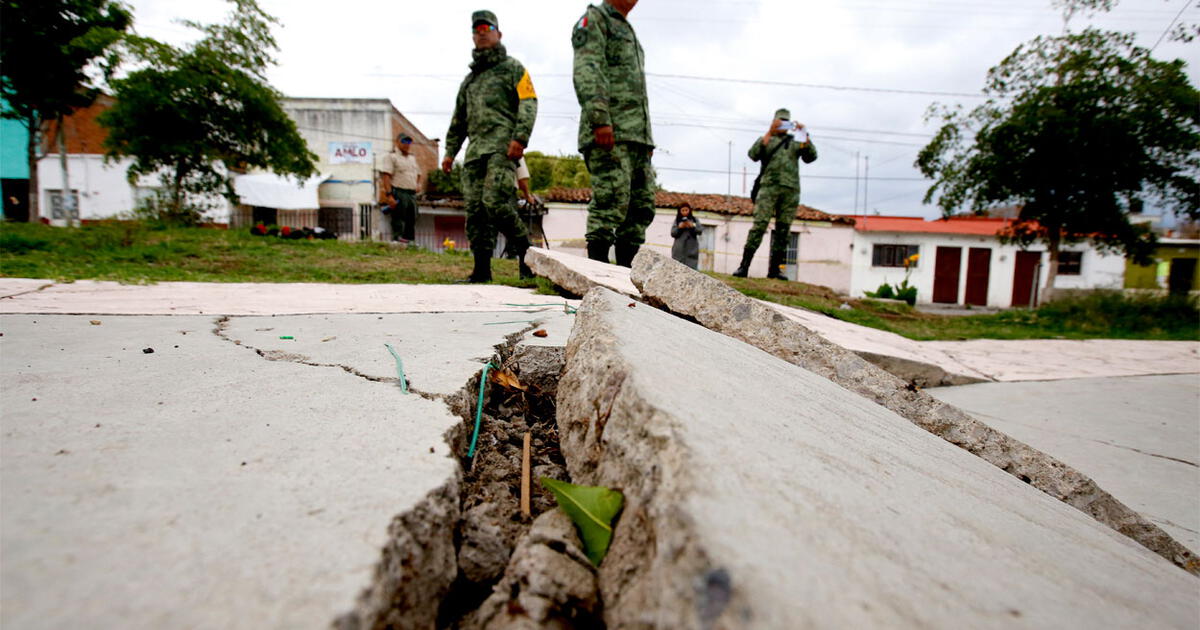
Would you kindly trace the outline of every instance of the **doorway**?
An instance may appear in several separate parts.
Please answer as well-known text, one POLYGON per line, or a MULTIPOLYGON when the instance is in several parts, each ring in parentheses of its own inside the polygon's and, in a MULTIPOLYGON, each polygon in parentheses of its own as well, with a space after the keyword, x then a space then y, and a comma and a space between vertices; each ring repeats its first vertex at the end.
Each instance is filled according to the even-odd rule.
POLYGON ((1193 258, 1172 258, 1170 266, 1170 270, 1168 280, 1168 289, 1170 294, 1175 295, 1187 295, 1193 286, 1197 264, 1197 259, 1193 258))
POLYGON ((1036 307, 1038 302, 1037 288, 1042 252, 1017 251, 1016 255, 1011 306, 1016 307, 1021 306, 1036 307))
POLYGON ((936 303, 943 303, 954 304, 958 303, 960 273, 961 267, 961 248, 938 246, 936 250, 933 293, 932 301, 936 303))
POLYGON ((967 305, 987 306, 988 290, 989 289, 991 248, 969 248, 965 301, 967 305))

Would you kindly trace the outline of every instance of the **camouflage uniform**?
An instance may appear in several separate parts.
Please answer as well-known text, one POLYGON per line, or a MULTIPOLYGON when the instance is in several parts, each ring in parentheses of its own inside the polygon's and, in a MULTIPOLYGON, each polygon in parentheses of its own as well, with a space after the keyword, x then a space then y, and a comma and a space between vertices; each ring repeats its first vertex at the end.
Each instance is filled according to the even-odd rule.
MULTIPOLYGON (((800 196, 799 159, 809 164, 817 159, 817 152, 810 139, 804 142, 798 142, 788 133, 773 135, 766 146, 762 145, 761 138, 757 138, 748 151, 749 159, 758 162, 772 156, 766 166, 761 178, 754 208, 754 222, 745 245, 742 264, 734 275, 744 275, 751 259, 761 243, 767 227, 771 220, 775 221, 770 247, 769 277, 781 277, 779 266, 785 261, 791 224, 796 214, 800 196)), ((776 112, 776 117, 791 118, 785 109, 776 112)))
POLYGON ((446 138, 446 157, 456 156, 466 139, 470 139, 465 158, 463 181, 467 235, 474 253, 486 251, 489 257, 495 246, 497 231, 504 233, 510 243, 523 241, 528 248, 528 231, 511 202, 516 162, 506 157, 509 144, 514 140, 527 146, 536 116, 537 99, 527 71, 519 61, 508 56, 502 43, 492 48, 474 50, 471 71, 459 88, 455 109, 446 138))
POLYGON ((607 261, 608 247, 616 243, 617 263, 628 266, 638 248, 645 240, 645 231, 654 217, 655 174, 651 165, 653 146, 644 71, 644 54, 632 27, 626 19, 608 3, 590 6, 575 27, 572 38, 574 49, 574 85, 581 110, 578 143, 590 174, 593 192, 589 205, 586 237, 589 243, 589 256, 607 261), (612 126, 615 144, 612 151, 596 148, 594 129, 605 126, 612 126))

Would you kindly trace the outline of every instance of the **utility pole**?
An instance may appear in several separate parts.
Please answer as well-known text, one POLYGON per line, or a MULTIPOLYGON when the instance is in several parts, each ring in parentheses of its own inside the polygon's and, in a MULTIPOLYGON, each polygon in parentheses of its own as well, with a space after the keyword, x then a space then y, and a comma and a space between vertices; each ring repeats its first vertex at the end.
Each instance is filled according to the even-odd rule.
POLYGON ((856 166, 854 185, 854 193, 855 197, 853 214, 857 214, 859 206, 858 204, 859 184, 860 152, 856 151, 855 154, 855 168, 856 166))
POLYGON ((732 139, 728 143, 728 157, 727 180, 727 191, 726 198, 727 206, 730 202, 732 183, 732 139))
POLYGON ((864 171, 863 194, 863 204, 864 216, 868 213, 869 170, 869 156, 864 156, 864 171))

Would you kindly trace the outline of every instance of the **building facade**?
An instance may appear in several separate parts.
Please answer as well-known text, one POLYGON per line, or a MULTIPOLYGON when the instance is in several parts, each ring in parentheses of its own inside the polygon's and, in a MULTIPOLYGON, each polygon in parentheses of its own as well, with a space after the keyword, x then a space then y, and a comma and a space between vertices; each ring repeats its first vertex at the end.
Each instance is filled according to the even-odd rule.
MULTIPOLYGON (((886 284, 896 285, 904 281, 917 288, 917 303, 978 306, 999 308, 1035 306, 1048 276, 1048 254, 1041 244, 1026 249, 1001 243, 998 233, 1011 223, 1011 219, 984 217, 958 217, 929 221, 916 217, 856 216, 850 296, 860 298, 886 284), (917 258, 906 265, 914 254, 917 258)), ((1055 288, 1069 290, 1120 290, 1124 285, 1125 259, 1121 254, 1102 252, 1087 243, 1062 246, 1055 288)))

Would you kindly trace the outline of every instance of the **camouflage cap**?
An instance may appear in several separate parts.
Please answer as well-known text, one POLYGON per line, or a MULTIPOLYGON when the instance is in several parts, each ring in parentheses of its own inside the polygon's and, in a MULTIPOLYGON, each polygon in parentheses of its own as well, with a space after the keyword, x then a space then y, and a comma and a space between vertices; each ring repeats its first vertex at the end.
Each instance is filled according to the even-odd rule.
POLYGON ((494 13, 488 10, 479 10, 472 13, 472 25, 473 27, 483 23, 489 24, 498 28, 498 21, 494 13))
POLYGON ((790 120, 791 116, 789 110, 785 108, 780 108, 775 112, 774 117, 781 120, 790 120))

